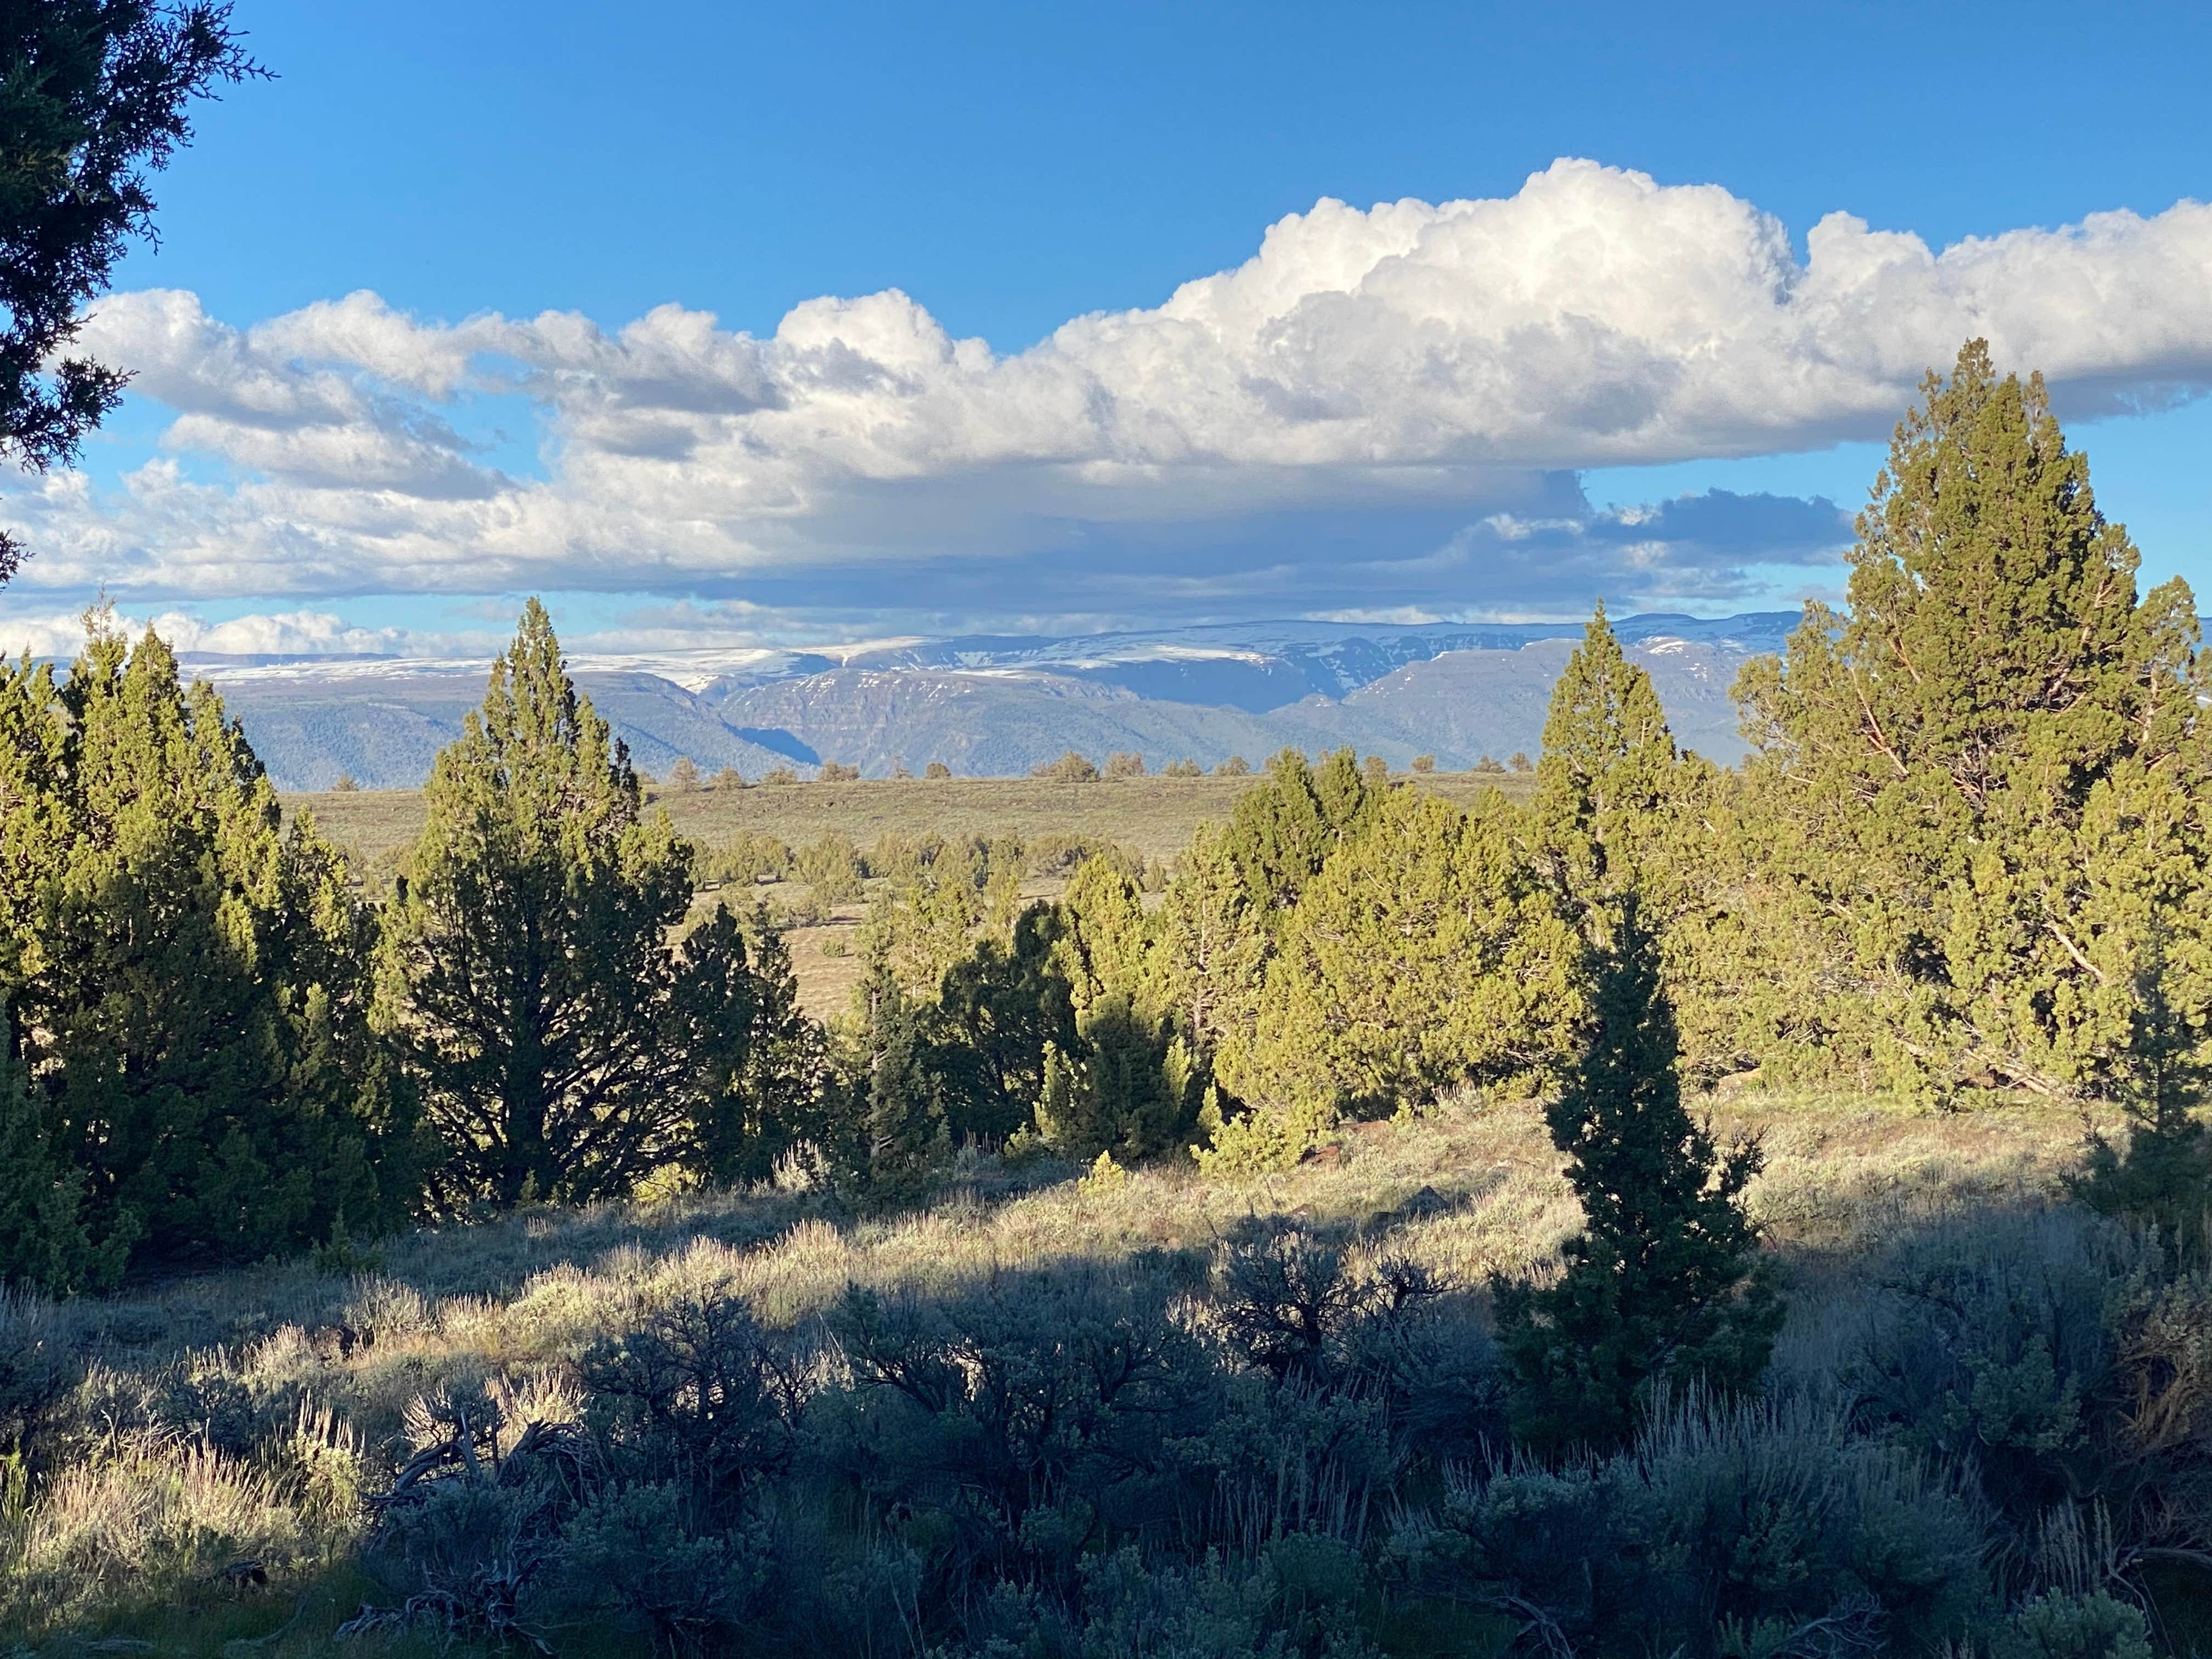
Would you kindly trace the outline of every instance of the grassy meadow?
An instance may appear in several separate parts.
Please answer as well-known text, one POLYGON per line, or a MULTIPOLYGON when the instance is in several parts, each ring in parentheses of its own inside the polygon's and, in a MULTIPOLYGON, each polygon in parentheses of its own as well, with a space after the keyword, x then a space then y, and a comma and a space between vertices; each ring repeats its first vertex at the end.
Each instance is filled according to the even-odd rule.
MULTIPOLYGON (((888 839, 1078 836, 1119 842, 1146 860, 1171 866, 1202 821, 1226 821, 1237 799, 1254 786, 1255 776, 1189 778, 1152 775, 1078 784, 1037 779, 913 779, 653 791, 652 803, 666 810, 679 831, 703 849, 715 848, 745 833, 770 835, 795 848, 836 832, 865 849, 888 839)), ((388 873, 422 827, 424 804, 420 791, 355 791, 288 795, 287 812, 310 811, 328 837, 347 850, 374 884, 388 873)), ((786 935, 805 1007, 817 1018, 843 1012, 863 968, 852 943, 866 908, 866 897, 824 907, 821 921, 792 927, 786 935)), ((1462 772, 1411 775, 1418 787, 1465 807, 1492 788, 1519 803, 1534 791, 1533 774, 1462 772)), ((787 912, 809 909, 810 890, 800 881, 760 884, 743 896, 787 912)), ((1049 877, 1024 884, 1024 894, 1032 899, 1057 898, 1066 879, 1049 877)), ((702 892, 694 915, 729 895, 718 889, 702 892)))
MULTIPOLYGON (((482 1388, 516 1416, 560 1421, 577 1412, 579 1361, 594 1341, 676 1291, 718 1290, 834 1370, 837 1346, 823 1321, 853 1285, 929 1303, 1073 1267, 1160 1273, 1201 1295, 1225 1240, 1256 1223, 1417 1261, 1452 1300, 1481 1318, 1486 1275, 1540 1267, 1577 1219, 1538 1109, 1462 1096, 1419 1115, 1356 1127, 1322 1158, 1275 1177, 1214 1182, 1177 1163, 1102 1181, 1048 1164, 1018 1170, 968 1157, 932 1198, 902 1214, 857 1215, 825 1191, 773 1188, 511 1214, 477 1225, 421 1231, 352 1262, 302 1261, 129 1287, 116 1296, 0 1315, 46 1321, 53 1346, 83 1357, 73 1436, 100 1445, 33 1510, 0 1508, 14 1563, 0 1589, 0 1652, 301 1659, 308 1655, 489 1650, 423 1634, 334 1642, 333 1631, 378 1591, 350 1560, 367 1522, 356 1498, 420 1439, 422 1401, 482 1388)), ((1846 1095, 1711 1099, 1716 1128, 1762 1133, 1769 1163, 1750 1194, 1791 1304, 1774 1365, 1781 1380, 1824 1372, 1863 1322, 1887 1252, 1917 1233, 2045 1211, 2080 1153, 2078 1114, 2023 1102, 1936 1115, 1846 1095)), ((1490 1651, 1408 1639, 1405 1652, 1490 1651)))
MULTIPOLYGON (((650 792, 653 803, 665 809, 679 831, 699 845, 714 847, 747 831, 770 834, 794 847, 835 830, 865 847, 885 836, 961 838, 1066 834, 1117 840, 1147 857, 1170 862, 1188 843, 1200 822, 1226 819, 1236 799, 1254 784, 1255 776, 1189 778, 1152 775, 1079 784, 1030 778, 907 779, 650 792)), ((289 794, 287 810, 311 810, 326 835, 361 859, 374 862, 410 842, 422 823, 422 796, 414 790, 289 794)), ((1413 775, 1418 785, 1465 806, 1494 787, 1517 802, 1533 791, 1533 775, 1465 773, 1413 775)))

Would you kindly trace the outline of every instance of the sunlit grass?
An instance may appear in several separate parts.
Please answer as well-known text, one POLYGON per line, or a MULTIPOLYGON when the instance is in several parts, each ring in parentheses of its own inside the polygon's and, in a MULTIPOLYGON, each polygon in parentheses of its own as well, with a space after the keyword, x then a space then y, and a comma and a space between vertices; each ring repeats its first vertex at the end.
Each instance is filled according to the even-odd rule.
MULTIPOLYGON (((857 1214, 823 1191, 708 1192, 573 1211, 539 1210, 384 1242, 378 1272, 336 1277, 301 1261, 179 1280, 55 1310, 58 1334, 122 1390, 187 1367, 219 1370, 256 1399, 295 1401, 302 1421, 282 1455, 231 1458, 181 1443, 117 1443, 50 1481, 9 1530, 0 1641, 126 1633, 177 1653, 222 1652, 224 1642, 257 1641, 337 1585, 361 1517, 316 1446, 357 1448, 364 1481, 386 1466, 409 1401, 444 1385, 490 1378, 549 1398, 561 1393, 585 1348, 672 1287, 709 1285, 740 1294, 770 1326, 806 1328, 852 1285, 932 1292, 1079 1259, 1119 1261, 1145 1252, 1188 1262, 1194 1278, 1221 1237, 1251 1218, 1291 1217, 1312 1228, 1365 1230, 1479 1298, 1488 1274, 1540 1270, 1578 1219, 1536 1104, 1468 1099, 1347 1131, 1328 1155, 1286 1173, 1243 1181, 1210 1180, 1178 1160, 1105 1184, 1053 1167, 1008 1171, 995 1158, 968 1157, 927 1206, 902 1214, 857 1214), (227 1583, 222 1570, 240 1558, 268 1563, 268 1588, 227 1583)), ((2081 1146, 2078 1111, 2017 1102, 1943 1115, 1855 1095, 1748 1096, 1711 1103, 1716 1133, 1758 1132, 1768 1155, 1751 1205, 1809 1305, 1823 1274, 1903 1225, 1969 1206, 2028 1204, 2052 1197, 2081 1146)), ((301 1613, 295 1628, 253 1653, 311 1652, 335 1620, 301 1613)))

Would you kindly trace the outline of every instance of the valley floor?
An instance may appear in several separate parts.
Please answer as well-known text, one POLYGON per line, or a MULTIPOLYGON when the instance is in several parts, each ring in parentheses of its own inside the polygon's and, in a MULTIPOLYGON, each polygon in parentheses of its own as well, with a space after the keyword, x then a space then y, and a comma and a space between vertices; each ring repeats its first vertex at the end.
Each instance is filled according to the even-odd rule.
MULTIPOLYGON (((1154 775, 1081 785, 1030 779, 900 780, 655 792, 652 804, 666 809, 678 830, 703 849, 717 848, 747 832, 769 834, 795 848, 830 833, 843 833, 864 850, 885 839, 1081 836, 1121 842, 1147 860, 1170 866, 1188 844, 1200 822, 1226 821, 1237 799, 1254 785, 1252 776, 1184 778, 1154 775)), ((420 791, 356 791, 285 796, 287 812, 311 811, 325 834, 350 854, 371 885, 380 887, 423 823, 423 798, 420 791)), ((802 1003, 817 1019, 845 1012, 863 967, 853 941, 866 908, 865 898, 839 906, 816 925, 792 927, 787 935, 802 1003)), ((1533 788, 1533 775, 1465 772, 1420 775, 1419 785, 1465 807, 1493 787, 1518 802, 1533 788)), ((702 892, 695 919, 721 898, 740 907, 758 900, 787 913, 805 904, 809 892, 803 882, 780 882, 738 892, 720 888, 702 892)), ((1027 884, 1024 894, 1032 899, 1057 898, 1066 882, 1051 878, 1027 884)))
MULTIPOLYGON (((1147 858, 1170 862, 1188 844, 1199 822, 1227 819, 1236 799, 1254 785, 1255 776, 1182 778, 1155 775, 1079 785, 1028 778, 908 779, 652 792, 652 804, 665 807, 679 831, 703 847, 717 846, 745 831, 770 833, 795 848, 831 831, 843 832, 864 848, 886 836, 923 837, 1084 836, 1121 841, 1147 858)), ((325 834, 365 862, 374 863, 413 839, 423 822, 423 796, 411 789, 286 795, 287 811, 311 810, 325 834)), ((1464 806, 1493 787, 1518 801, 1533 789, 1533 775, 1465 773, 1420 775, 1417 782, 1464 806)))

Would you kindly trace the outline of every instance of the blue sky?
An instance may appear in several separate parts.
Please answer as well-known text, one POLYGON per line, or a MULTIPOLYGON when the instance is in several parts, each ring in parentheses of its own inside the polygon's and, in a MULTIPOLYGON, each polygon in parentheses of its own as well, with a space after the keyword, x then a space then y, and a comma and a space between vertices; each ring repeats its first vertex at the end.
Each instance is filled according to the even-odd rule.
POLYGON ((616 646, 1297 614, 1568 615, 1595 599, 1720 613, 1833 587, 1839 520, 1860 503, 1915 363, 1946 356, 1969 320, 2049 368, 2110 510, 2135 528, 2149 571, 2212 585, 2210 233, 2175 204, 2212 196, 2212 9, 2199 6, 1091 5, 323 4, 240 0, 236 18, 278 79, 231 92, 161 185, 162 244, 131 258, 88 337, 140 386, 74 479, 0 493, 40 556, 0 600, 0 633, 64 614, 102 585, 133 615, 263 619, 262 643, 422 648, 478 634, 532 588, 616 646), (1248 281, 1160 312, 1180 285, 1243 267, 1292 215, 1248 281), (1912 264, 1883 234, 1916 235, 1931 257, 1968 238, 2001 239, 1984 258, 1912 264), (1367 216, 1403 200, 1484 210, 1367 216), (1836 282, 1883 258, 1900 262, 1881 283, 1836 282))

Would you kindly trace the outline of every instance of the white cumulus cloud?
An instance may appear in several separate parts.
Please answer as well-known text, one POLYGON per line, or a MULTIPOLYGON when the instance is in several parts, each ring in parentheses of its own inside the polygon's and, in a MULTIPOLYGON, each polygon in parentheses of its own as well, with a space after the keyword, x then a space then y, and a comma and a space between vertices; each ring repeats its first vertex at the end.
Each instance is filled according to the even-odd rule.
POLYGON ((348 623, 332 614, 302 610, 288 613, 250 614, 213 623, 185 611, 88 613, 83 611, 0 615, 0 657, 14 659, 27 652, 34 657, 71 658, 83 647, 89 624, 135 640, 149 629, 179 652, 228 655, 335 656, 401 654, 418 647, 407 630, 395 628, 368 628, 348 623))
MULTIPOLYGON (((1768 453, 1883 434, 1924 371, 1984 335, 2002 366, 2044 369, 2064 411, 2087 416, 2193 395, 2212 384, 2212 207, 2186 201, 2149 218, 2121 212, 1934 248, 1838 212, 1811 228, 1802 260, 1781 223, 1718 185, 1664 186, 1639 173, 1562 160, 1504 199, 1317 206, 1273 225, 1245 264, 1186 283, 1159 307, 1079 317, 1019 353, 956 338, 903 293, 805 301, 766 338, 723 329, 711 314, 666 305, 612 332, 572 314, 424 322, 361 293, 242 328, 210 318, 191 294, 143 291, 101 301, 83 343, 174 414, 157 457, 103 492, 71 476, 25 480, 0 497, 0 512, 37 551, 20 584, 174 597, 555 587, 736 593, 756 583, 867 581, 913 562, 1024 562, 1039 587, 1057 573, 1099 581, 1169 562, 1178 580, 1218 591, 1298 590, 1303 570, 1345 561, 1345 538, 1307 528, 1348 519, 1373 526, 1374 558, 1454 565, 1458 588, 1413 601, 1504 600, 1512 526, 1575 519, 1557 477, 1581 469, 1768 453), (471 432, 481 400, 520 398, 538 412, 542 477, 493 465, 471 432)), ((1624 583, 1653 592, 1698 592, 1759 549, 1601 536, 1624 583)))

